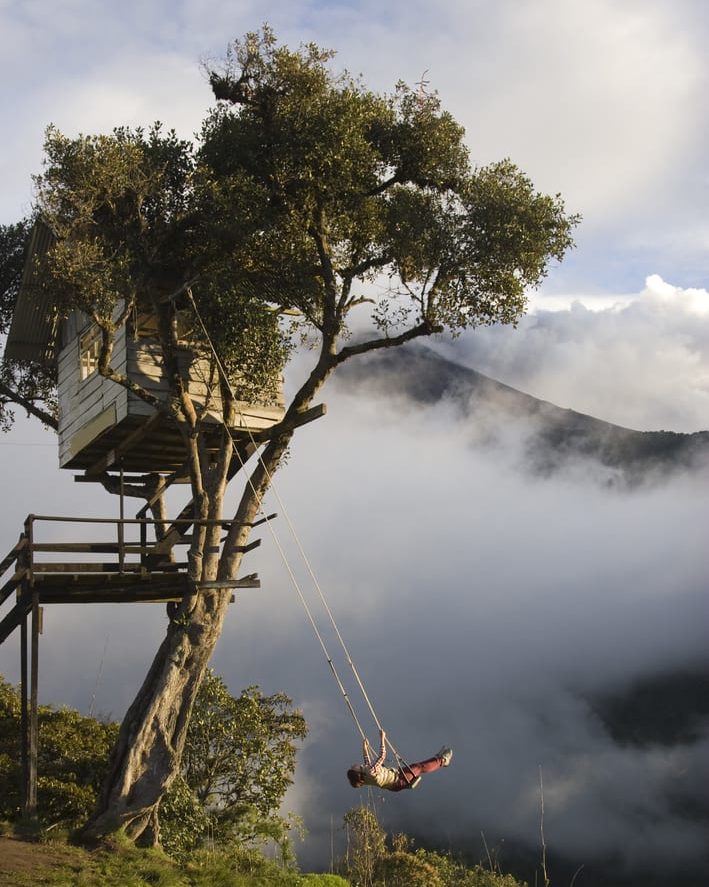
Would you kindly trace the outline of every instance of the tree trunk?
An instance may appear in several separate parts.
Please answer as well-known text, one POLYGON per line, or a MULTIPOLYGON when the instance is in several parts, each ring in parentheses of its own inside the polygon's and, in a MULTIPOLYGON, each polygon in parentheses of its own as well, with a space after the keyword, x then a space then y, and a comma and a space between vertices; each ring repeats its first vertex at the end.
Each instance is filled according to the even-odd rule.
MULTIPOLYGON (((231 589, 205 589, 184 597, 169 624, 166 635, 135 699, 124 717, 99 802, 82 832, 84 839, 95 840, 122 830, 134 841, 149 832, 152 844, 159 840, 157 813, 160 800, 179 771, 186 734, 195 698, 220 634, 231 596, 231 589)), ((200 579, 230 579, 236 576, 243 556, 241 549, 247 542, 263 496, 293 432, 282 435, 268 446, 248 483, 225 543, 221 560, 214 557, 197 558, 200 579)), ((209 518, 221 520, 224 480, 205 498, 210 501, 209 518)), ((204 540, 207 550, 219 540, 221 526, 211 527, 204 540)))
POLYGON ((184 601, 172 621, 141 688, 124 718, 100 801, 84 830, 85 837, 96 838, 123 828, 133 840, 141 834, 155 814, 160 799, 171 783, 178 770, 187 727, 195 697, 220 633, 230 597, 229 590, 212 591, 191 595, 187 608, 184 601))

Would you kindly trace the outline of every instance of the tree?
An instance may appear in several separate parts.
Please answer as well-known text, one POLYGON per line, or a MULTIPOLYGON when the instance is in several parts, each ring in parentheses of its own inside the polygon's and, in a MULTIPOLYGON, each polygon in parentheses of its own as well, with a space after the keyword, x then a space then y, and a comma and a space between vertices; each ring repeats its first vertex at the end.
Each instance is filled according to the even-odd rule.
MULTIPOLYGON (((118 732, 118 725, 82 715, 73 709, 64 707, 57 709, 50 706, 40 706, 38 710, 39 731, 38 790, 38 805, 40 821, 48 826, 60 822, 69 827, 77 826, 87 818, 95 804, 106 772, 109 754, 118 732)), ((20 795, 20 698, 16 690, 0 676, 0 817, 10 820, 17 818, 21 812, 20 795)))
MULTIPOLYGON (((248 687, 237 697, 232 696, 221 678, 208 670, 198 693, 188 731, 182 761, 182 781, 174 783, 164 802, 177 814, 170 817, 166 828, 170 834, 179 829, 184 831, 186 815, 194 808, 195 823, 204 810, 208 815, 210 835, 218 843, 238 842, 243 843, 272 839, 284 844, 291 824, 289 820, 277 814, 284 795, 291 782, 295 766, 296 742, 307 734, 307 726, 301 713, 291 707, 291 700, 282 692, 265 697, 257 687, 248 687), (185 788, 197 803, 192 805, 185 788)), ((196 847, 201 836, 198 822, 188 837, 188 844, 196 847)), ((170 841, 166 841, 166 849, 170 850, 170 841)))
MULTIPOLYGON (((102 329, 99 372, 151 403, 181 430, 188 450, 195 521, 223 521, 223 500, 235 443, 225 432, 217 452, 206 452, 202 415, 190 398, 179 370, 180 342, 187 325, 192 347, 211 361, 221 389, 225 421, 233 425, 240 393, 254 387, 266 391, 287 357, 289 341, 282 317, 296 314, 315 351, 311 372, 292 398, 251 469, 223 547, 216 524, 196 523, 189 555, 191 577, 197 582, 234 579, 263 497, 301 419, 328 377, 344 362, 377 349, 394 347, 418 338, 493 323, 514 323, 524 311, 526 290, 540 283, 553 259, 560 260, 570 245, 576 217, 567 215, 560 197, 543 196, 509 160, 473 169, 459 125, 441 107, 438 97, 398 85, 391 96, 375 94, 349 75, 331 70, 332 54, 310 43, 295 51, 280 46, 268 27, 235 42, 222 67, 208 70, 217 105, 208 113, 195 146, 155 128, 71 139, 49 129, 44 172, 37 178, 37 212, 59 238, 45 265, 46 281, 61 308, 81 307, 102 329), (147 306, 158 319, 158 331, 170 394, 162 401, 115 372, 110 363, 116 326, 147 306), (190 296, 198 307, 211 341, 196 321, 190 296)), ((183 597, 140 690, 124 718, 101 799, 85 830, 95 837, 123 828, 129 836, 157 839, 158 803, 179 770, 192 707, 230 601, 228 590, 215 588, 183 597)))
POLYGON ((344 822, 347 835, 347 850, 344 866, 346 875, 356 887, 375 887, 378 871, 387 854, 385 831, 380 825, 375 812, 369 808, 362 806, 348 811, 344 818, 344 822))
MULTIPOLYGON (((208 670, 197 697, 186 740, 181 773, 173 782, 161 805, 166 851, 180 855, 197 848, 206 836, 217 844, 252 843, 272 839, 285 846, 292 821, 277 814, 287 787, 292 783, 297 742, 308 734, 304 718, 285 694, 263 695, 257 686, 245 689, 238 697, 232 696, 221 678, 208 670)), ((119 724, 82 715, 71 708, 39 707, 40 753, 38 764, 39 813, 42 824, 76 827, 86 820, 97 800, 119 724)), ((20 816, 20 698, 16 690, 0 676, 0 818, 14 820, 20 816)))
MULTIPOLYGON (((13 405, 19 406, 49 427, 56 429, 56 381, 53 374, 44 365, 33 362, 21 362, 4 359, 0 365, 0 430, 8 431, 14 420, 13 405)), ((0 335, 7 334, 20 285, 31 228, 31 221, 27 219, 13 225, 0 225, 0 335)))

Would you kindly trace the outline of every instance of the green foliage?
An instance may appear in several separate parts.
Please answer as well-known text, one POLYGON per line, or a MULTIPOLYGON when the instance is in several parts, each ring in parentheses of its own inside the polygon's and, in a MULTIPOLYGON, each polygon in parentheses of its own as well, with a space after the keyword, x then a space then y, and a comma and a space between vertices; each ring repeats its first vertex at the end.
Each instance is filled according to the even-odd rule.
POLYGON ((26 249, 31 229, 31 221, 27 219, 15 224, 7 225, 0 225, 0 334, 6 334, 9 328, 12 315, 22 275, 25 259, 26 249))
POLYGON ((304 887, 349 887, 349 882, 339 875, 330 874, 326 873, 320 874, 309 873, 301 876, 300 884, 304 887))
MULTIPOLYGON (((55 709, 49 706, 40 706, 38 710, 39 737, 38 750, 38 807, 40 823, 46 826, 60 822, 72 827, 85 820, 95 803, 106 771, 108 756, 117 736, 117 725, 86 717, 69 708, 55 709)), ((16 819, 20 813, 20 698, 16 690, 0 676, 0 818, 16 819)))
POLYGON ((160 842, 165 851, 176 858, 182 859, 202 844, 211 834, 214 823, 212 818, 187 784, 181 773, 176 777, 167 793, 163 797, 160 808, 160 842))
MULTIPOLYGON (((254 686, 233 698, 221 678, 209 671, 199 692, 187 737, 182 774, 175 779, 160 808, 161 838, 164 849, 182 860, 204 843, 218 845, 272 842, 280 846, 284 860, 288 859, 290 831, 298 826, 296 819, 278 815, 284 793, 292 781, 297 743, 308 731, 302 714, 291 707, 291 700, 283 694, 264 695, 254 686)), ((38 804, 40 827, 60 823, 73 827, 85 821, 96 802, 106 770, 109 753, 117 734, 117 725, 81 715, 70 708, 39 707, 38 804)), ((16 690, 0 676, 0 819, 15 820, 20 814, 20 698, 16 690)))
POLYGON ((413 840, 405 834, 393 835, 388 847, 387 837, 372 809, 361 807, 349 811, 344 819, 348 837, 348 848, 346 856, 340 865, 354 887, 527 887, 512 876, 489 870, 478 865, 470 867, 450 854, 420 849, 412 849, 413 840))
MULTIPOLYGON (((259 297, 236 288, 232 266, 234 244, 243 239, 244 216, 240 216, 239 225, 215 211, 219 190, 196 159, 193 146, 157 124, 149 130, 118 128, 110 135, 67 137, 51 126, 46 132, 44 173, 36 177, 38 212, 58 238, 43 266, 42 279, 61 315, 79 307, 102 328, 107 345, 111 343, 117 327, 135 314, 153 316, 166 299, 189 285, 238 397, 251 400, 258 393, 272 398, 288 352, 277 314, 259 297)), ((202 330, 184 299, 176 303, 190 323, 188 343, 204 358, 213 359, 202 330)), ((160 330, 162 348, 175 347, 160 330)))
POLYGON ((284 693, 265 696, 255 687, 248 688, 237 697, 232 696, 221 678, 209 670, 206 674, 195 702, 183 754, 183 775, 175 781, 163 800, 160 813, 163 846, 171 853, 182 856, 208 841, 218 844, 274 841, 287 855, 289 831, 298 824, 293 819, 280 816, 278 811, 285 792, 292 781, 297 741, 305 737, 307 726, 301 713, 291 708, 291 701, 284 693))
POLYGON ((435 868, 423 858, 406 852, 392 852, 381 858, 376 869, 376 882, 387 887, 444 887, 444 883, 435 868))
POLYGON ((539 284, 552 258, 560 259, 571 244, 571 231, 578 219, 565 214, 561 198, 539 195, 528 180, 509 160, 476 170, 470 166, 462 128, 442 109, 438 96, 416 93, 400 83, 392 96, 376 95, 346 73, 334 74, 329 66, 333 55, 310 43, 295 52, 279 46, 268 27, 234 43, 223 68, 210 70, 210 80, 220 104, 205 121, 199 156, 231 193, 256 195, 263 208, 263 223, 243 243, 243 282, 257 291, 274 293, 281 304, 298 309, 325 334, 331 324, 342 334, 348 312, 361 303, 365 289, 354 290, 376 276, 389 281, 390 295, 374 307, 373 319, 386 333, 407 323, 424 324, 424 334, 445 326, 453 331, 481 323, 514 322, 525 307, 525 288, 539 284))
POLYGON ((413 854, 417 859, 430 865, 436 872, 440 882, 445 887, 525 887, 525 885, 512 876, 477 865, 470 867, 450 855, 434 851, 427 851, 419 848, 413 854))
MULTIPOLYGON (((52 421, 56 417, 55 375, 53 371, 44 366, 31 362, 11 361, 5 357, 0 364, 0 430, 8 431, 15 416, 9 404, 20 404, 26 408, 28 404, 35 405, 52 421)), ((21 281, 32 224, 30 218, 12 225, 0 225, 0 335, 8 334, 21 281)))
POLYGON ((186 781, 202 804, 214 813, 219 833, 235 835, 242 841, 258 838, 260 831, 267 831, 288 787, 292 782, 297 742, 307 734, 307 726, 301 713, 291 709, 291 701, 284 693, 264 696, 257 687, 246 688, 237 698, 231 695, 220 677, 208 671, 198 693, 183 754, 183 769, 186 781))
POLYGON ((380 864, 386 853, 386 834, 379 824, 375 813, 369 808, 363 806, 349 811, 343 818, 347 835, 347 853, 344 863, 344 872, 356 887, 374 887, 376 873, 380 864))

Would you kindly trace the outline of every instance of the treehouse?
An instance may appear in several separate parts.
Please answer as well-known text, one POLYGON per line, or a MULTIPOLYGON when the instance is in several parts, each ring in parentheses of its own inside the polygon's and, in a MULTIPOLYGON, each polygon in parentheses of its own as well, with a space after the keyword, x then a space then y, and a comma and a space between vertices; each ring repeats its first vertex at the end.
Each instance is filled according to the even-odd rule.
MULTIPOLYGON (((40 281, 38 268, 55 241, 52 232, 40 222, 33 231, 5 351, 6 357, 45 367, 57 382, 59 467, 85 472, 75 479, 106 482, 107 471, 120 471, 120 518, 86 518, 28 515, 19 540, 0 563, 0 608, 14 596, 13 606, 0 619, 0 645, 19 627, 21 672, 23 803, 26 812, 34 813, 37 802, 37 708, 38 652, 44 606, 49 604, 159 602, 175 608, 184 597, 211 589, 259 588, 256 573, 232 580, 198 581, 190 578, 187 562, 173 551, 191 543, 190 532, 196 523, 191 501, 175 519, 160 520, 147 516, 168 485, 186 479, 186 448, 176 422, 125 386, 98 373, 102 333, 87 315, 75 309, 63 318, 40 281), (147 500, 135 518, 124 518, 124 472, 148 472, 148 476, 133 478, 133 493, 147 500)), ((110 363, 113 370, 135 387, 164 403, 170 395, 157 332, 157 318, 144 308, 117 327, 110 363)), ((178 371, 200 417, 206 451, 223 439, 222 399, 216 367, 189 337, 189 323, 179 324, 179 312, 176 316, 178 371)), ((237 403, 236 419, 229 429, 237 451, 228 470, 229 480, 285 414, 280 382, 272 401, 237 403)), ((323 407, 305 411, 294 424, 302 424, 324 413, 323 407)), ((230 520, 200 521, 229 531, 230 520)), ((257 540, 239 549, 245 553, 260 544, 257 540)), ((255 526, 276 516, 271 514, 250 525, 255 526)))
MULTIPOLYGON (((49 294, 38 285, 36 268, 55 240, 50 230, 39 222, 34 228, 5 352, 10 359, 34 361, 57 372, 59 467, 96 474, 119 463, 128 472, 174 472, 184 464, 187 452, 176 424, 126 387, 98 374, 101 332, 83 312, 74 310, 65 318, 59 317, 49 294)), ((157 319, 143 310, 117 329, 110 366, 127 380, 164 401, 168 392, 161 350, 156 334, 157 319)), ((196 409, 202 411, 209 446, 211 424, 215 440, 223 429, 219 383, 207 360, 197 356, 188 339, 182 341, 178 360, 180 371, 196 409)), ((235 437, 264 432, 282 419, 284 412, 281 388, 271 402, 238 403, 236 423, 230 429, 235 437)))

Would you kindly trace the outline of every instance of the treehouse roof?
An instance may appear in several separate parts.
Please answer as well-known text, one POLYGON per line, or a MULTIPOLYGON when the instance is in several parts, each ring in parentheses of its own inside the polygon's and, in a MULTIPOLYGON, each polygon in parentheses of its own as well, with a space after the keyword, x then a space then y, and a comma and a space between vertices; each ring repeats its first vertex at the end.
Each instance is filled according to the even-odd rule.
POLYGON ((39 261, 53 245, 55 237, 50 228, 40 220, 33 226, 27 258, 7 340, 5 354, 9 359, 34 361, 52 367, 56 361, 56 348, 58 333, 58 317, 49 292, 38 284, 38 267, 39 261))

